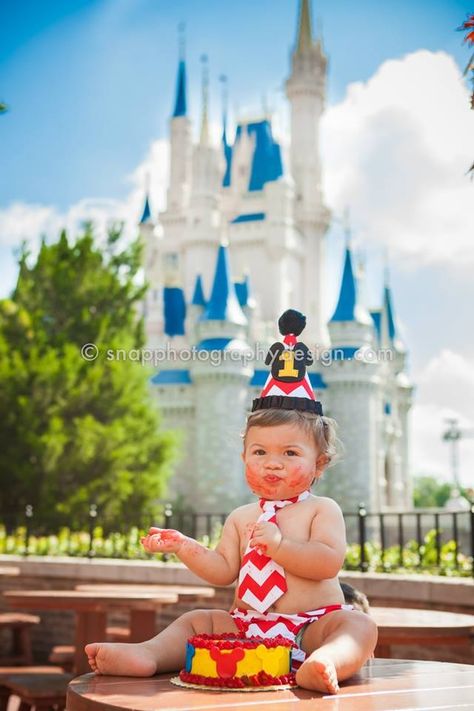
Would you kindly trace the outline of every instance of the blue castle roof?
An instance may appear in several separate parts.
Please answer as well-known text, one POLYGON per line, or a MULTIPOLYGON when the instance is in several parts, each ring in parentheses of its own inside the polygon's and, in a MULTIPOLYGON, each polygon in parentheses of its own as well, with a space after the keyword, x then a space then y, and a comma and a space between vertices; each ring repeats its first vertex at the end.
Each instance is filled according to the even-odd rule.
POLYGON ((185 305, 184 291, 178 287, 164 287, 164 330, 166 334, 171 337, 179 335, 184 335, 185 331, 186 303, 185 305))
POLYGON ((227 121, 225 113, 223 119, 223 129, 222 140, 225 163, 225 170, 223 180, 223 186, 228 187, 231 181, 230 179, 231 169, 232 147, 227 143, 227 134, 226 127, 227 121))
POLYGON ((387 315, 388 333, 390 341, 394 340, 396 336, 396 329, 395 325, 394 314, 392 304, 391 292, 389 287, 385 285, 384 292, 384 305, 387 315))
POLYGON ((261 221, 265 220, 265 212, 259 212, 257 213, 247 213, 239 215, 232 220, 231 219, 231 223, 240 223, 256 221, 261 221))
POLYGON ((153 385, 169 385, 178 384, 183 385, 192 383, 192 379, 188 370, 172 369, 167 369, 157 372, 150 380, 153 385))
POLYGON ((139 222, 139 224, 144 224, 148 223, 152 221, 152 217, 148 194, 147 194, 145 198, 145 202, 143 211, 142 216, 139 222))
POLYGON ((215 272, 211 295, 206 309, 202 315, 200 320, 218 320, 229 321, 241 325, 245 325, 247 321, 245 316, 240 306, 230 274, 228 251, 224 245, 220 245, 219 247, 215 272))
MULTIPOLYGON (((238 143, 244 130, 249 136, 254 138, 255 145, 251 168, 248 188, 250 192, 262 189, 265 183, 276 180, 283 174, 283 170, 280 146, 273 138, 270 122, 266 119, 261 121, 245 124, 239 124, 237 128, 234 146, 238 143)), ((224 150, 224 155, 226 162, 226 169, 222 185, 227 188, 231 183, 231 170, 233 149, 228 145, 225 137, 224 150)), ((225 135, 224 130, 223 143, 225 135)))
POLYGON ((192 305, 206 307, 206 302, 204 294, 201 275, 199 274, 196 278, 192 300, 191 301, 192 305))
POLYGON ((243 308, 248 305, 250 288, 249 290, 249 278, 247 274, 246 274, 243 281, 234 283, 236 293, 240 306, 243 308))
POLYGON ((381 336, 381 311, 379 310, 374 310, 369 312, 373 320, 375 326, 377 337, 377 338, 380 342, 381 336))
POLYGON ((357 297, 356 284, 353 273, 351 252, 348 246, 345 252, 345 259, 340 291, 337 305, 330 322, 341 321, 352 321, 356 320, 356 316, 355 311, 357 303, 357 297))
POLYGON ((187 112, 186 87, 186 68, 184 58, 179 61, 178 69, 176 91, 175 107, 173 113, 173 118, 177 117, 186 116, 187 112))

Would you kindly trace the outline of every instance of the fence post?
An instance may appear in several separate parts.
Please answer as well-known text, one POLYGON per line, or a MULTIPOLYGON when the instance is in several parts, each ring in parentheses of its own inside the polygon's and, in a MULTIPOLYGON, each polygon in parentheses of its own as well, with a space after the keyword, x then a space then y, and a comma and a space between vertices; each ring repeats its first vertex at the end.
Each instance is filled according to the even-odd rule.
POLYGON ((471 570, 472 575, 474 578, 474 503, 470 510, 470 528, 471 546, 470 544, 471 550, 471 559, 472 557, 471 570))
MULTIPOLYGON (((167 529, 171 528, 171 523, 173 515, 173 510, 171 502, 166 502, 164 509, 164 523, 163 528, 167 529)), ((165 553, 162 556, 162 560, 165 561, 169 560, 169 555, 165 553)))
POLYGON ((364 503, 360 503, 358 510, 359 533, 360 555, 360 568, 361 572, 366 572, 368 568, 368 564, 366 560, 365 552, 366 534, 366 520, 367 512, 364 503))
POLYGON ((25 508, 25 515, 26 519, 25 528, 25 543, 24 552, 25 558, 29 553, 29 542, 31 531, 31 520, 33 516, 34 511, 33 510, 33 506, 29 503, 25 508))
POLYGON ((90 558, 94 557, 95 553, 93 549, 93 537, 95 525, 95 520, 97 516, 97 505, 93 504, 90 504, 89 509, 89 542, 88 557, 90 558))
POLYGON ((168 502, 169 503, 165 503, 164 514, 164 525, 163 527, 167 529, 172 527, 171 526, 171 520, 173 516, 173 511, 172 504, 168 502))

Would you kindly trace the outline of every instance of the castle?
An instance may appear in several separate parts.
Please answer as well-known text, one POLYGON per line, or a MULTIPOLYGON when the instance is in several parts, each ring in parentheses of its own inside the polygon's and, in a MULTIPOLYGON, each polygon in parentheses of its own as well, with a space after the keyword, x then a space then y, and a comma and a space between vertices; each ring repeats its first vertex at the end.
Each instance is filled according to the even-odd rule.
POLYGON ((193 145, 191 120, 187 108, 186 65, 183 54, 179 61, 174 109, 170 122, 170 174, 166 209, 154 219, 147 194, 139 227, 144 243, 144 271, 149 288, 144 306, 147 346, 165 355, 150 383, 165 425, 180 431, 182 456, 169 486, 169 497, 196 511, 224 512, 251 499, 243 476, 240 435, 253 398, 258 396, 268 374, 264 361, 269 344, 279 339, 277 319, 286 308, 296 308, 307 315, 307 326, 302 338, 317 356, 310 370, 310 380, 326 414, 336 418, 346 453, 318 484, 317 493, 332 495, 346 511, 355 511, 360 501, 372 510, 412 507, 408 466, 408 416, 413 390, 406 373, 406 351, 397 333, 391 290, 385 283, 379 308, 369 310, 361 303, 350 242, 346 246, 338 300, 329 323, 324 322, 321 305, 326 274, 325 241, 331 215, 323 202, 318 132, 325 99, 326 59, 321 43, 312 38, 310 0, 301 0, 295 44, 286 89, 291 118, 290 165, 283 166, 280 145, 275 139, 270 118, 239 121, 233 142, 228 140, 225 111, 221 145, 213 146, 209 136, 207 80, 203 80, 203 101, 199 141, 193 145))

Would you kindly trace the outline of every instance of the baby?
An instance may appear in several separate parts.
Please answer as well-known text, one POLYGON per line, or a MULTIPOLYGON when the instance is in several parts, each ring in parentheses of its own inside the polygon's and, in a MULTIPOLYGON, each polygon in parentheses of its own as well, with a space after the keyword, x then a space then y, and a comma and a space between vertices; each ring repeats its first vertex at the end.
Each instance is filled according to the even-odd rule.
POLYGON ((225 523, 220 541, 214 551, 175 530, 152 528, 141 543, 149 553, 175 553, 190 570, 213 585, 226 586, 239 579, 231 611, 215 610, 193 610, 182 615, 154 638, 139 644, 92 643, 85 647, 92 670, 104 674, 145 676, 181 670, 185 664, 186 640, 193 635, 231 633, 272 636, 271 622, 284 623, 288 636, 296 642, 296 681, 302 687, 326 693, 337 693, 339 683, 354 674, 373 654, 377 639, 376 625, 369 616, 347 605, 337 577, 343 563, 346 549, 345 526, 340 508, 332 499, 311 494, 310 488, 335 456, 335 438, 334 421, 321 415, 295 410, 270 408, 253 412, 248 419, 244 436, 243 458, 248 486, 261 501, 239 507, 230 514, 225 523), (268 579, 260 578, 251 563, 254 554, 263 556, 261 569, 272 574, 268 579))

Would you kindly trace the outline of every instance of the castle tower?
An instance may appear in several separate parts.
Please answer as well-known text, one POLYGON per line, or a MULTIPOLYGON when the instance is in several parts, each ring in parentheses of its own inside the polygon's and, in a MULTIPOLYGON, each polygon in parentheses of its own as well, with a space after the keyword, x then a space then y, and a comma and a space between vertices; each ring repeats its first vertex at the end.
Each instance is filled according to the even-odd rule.
POLYGON ((220 241, 221 227, 221 215, 219 209, 219 201, 220 189, 224 172, 224 160, 220 150, 211 144, 209 132, 209 78, 207 57, 202 56, 202 110, 199 143, 194 147, 192 162, 192 185, 188 224, 183 241, 183 265, 184 283, 192 284, 196 273, 196 264, 200 267, 204 285, 209 291, 212 283, 212 267, 214 263, 216 249, 220 241))
POLYGON ((144 302, 145 332, 147 346, 152 348, 157 346, 162 342, 163 326, 163 301, 161 263, 160 247, 162 235, 159 227, 155 227, 150 206, 149 196, 147 187, 143 211, 139 223, 139 233, 143 243, 143 264, 145 280, 149 286, 144 302))
POLYGON ((359 300, 356 280, 353 269, 351 248, 348 244, 345 251, 343 274, 337 305, 328 326, 332 345, 332 362, 324 373, 324 379, 328 387, 326 413, 338 421, 340 437, 345 449, 343 458, 337 465, 329 469, 320 485, 322 492, 330 492, 331 497, 335 498, 344 510, 355 510, 355 502, 363 502, 374 511, 379 507, 376 459, 377 447, 377 422, 380 416, 379 371, 378 363, 369 357, 373 343, 374 329, 372 318, 359 300))
POLYGON ((167 196, 167 211, 173 213, 181 213, 187 206, 189 202, 191 179, 192 149, 192 129, 191 122, 187 114, 186 65, 184 55, 184 40, 181 36, 180 43, 180 57, 178 66, 175 101, 173 113, 170 122, 170 178, 167 196))
POLYGON ((180 57, 178 65, 175 102, 169 127, 170 135, 170 175, 167 196, 167 208, 159 216, 164 232, 162 253, 161 257, 163 278, 167 282, 178 283, 182 285, 184 277, 182 246, 189 220, 189 206, 192 176, 192 125, 187 113, 186 65, 184 55, 184 38, 181 34, 180 43, 180 57))
POLYGON ((379 484, 381 492, 381 505, 400 508, 412 506, 412 485, 408 475, 409 469, 408 451, 409 443, 409 411, 411 407, 413 388, 406 373, 406 349, 398 333, 394 312, 392 295, 387 272, 383 292, 382 306, 379 312, 379 337, 381 368, 383 376, 383 413, 379 454, 379 484))
POLYGON ((240 455, 242 448, 240 434, 244 426, 249 384, 252 370, 240 356, 250 350, 247 341, 247 320, 239 303, 231 277, 227 247, 220 244, 210 298, 195 327, 197 339, 196 357, 190 366, 190 371, 195 393, 195 440, 193 474, 195 497, 202 511, 226 511, 250 498, 243 474, 243 467, 240 455))
POLYGON ((304 276, 304 300, 303 307, 308 319, 308 342, 322 347, 328 345, 328 334, 323 318, 322 298, 324 291, 323 275, 324 267, 324 237, 329 224, 329 212, 323 202, 321 187, 321 164, 319 152, 319 124, 324 104, 326 69, 327 62, 320 41, 313 42, 311 26, 311 8, 309 0, 301 0, 296 43, 292 56, 292 70, 286 84, 286 93, 290 103, 291 119, 291 173, 295 183, 295 217, 298 228, 304 234, 306 258, 304 276))

